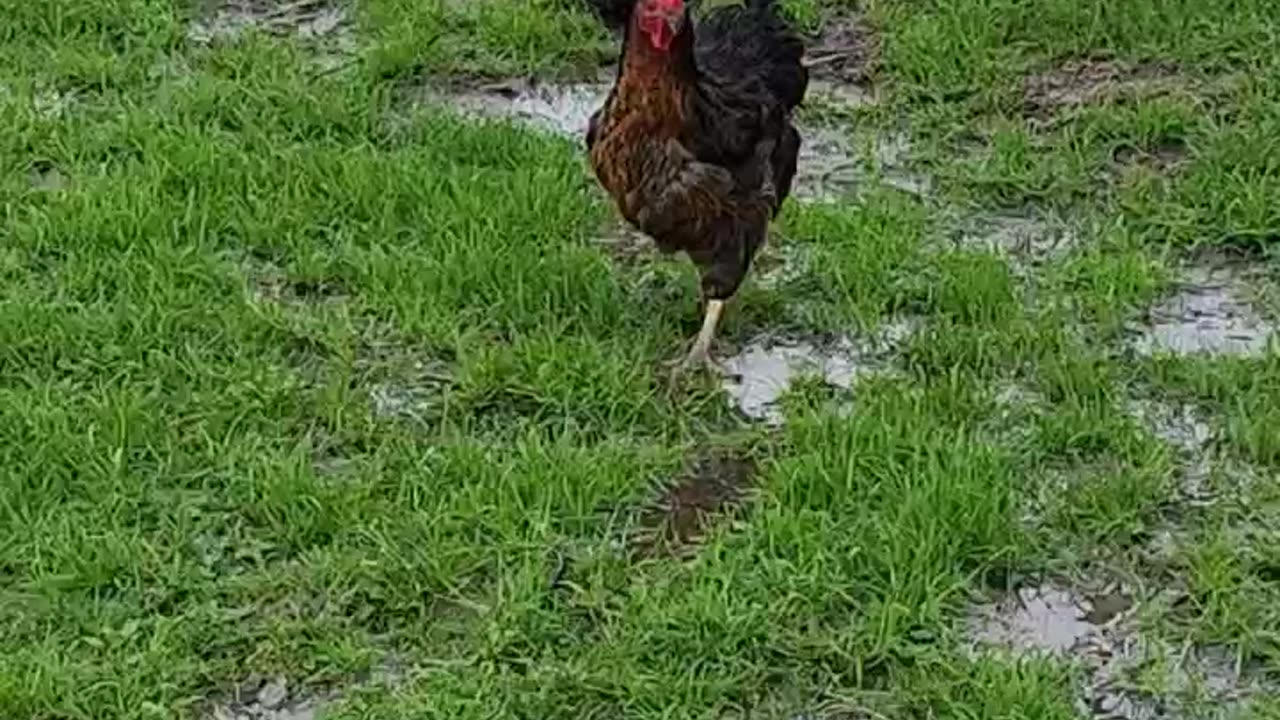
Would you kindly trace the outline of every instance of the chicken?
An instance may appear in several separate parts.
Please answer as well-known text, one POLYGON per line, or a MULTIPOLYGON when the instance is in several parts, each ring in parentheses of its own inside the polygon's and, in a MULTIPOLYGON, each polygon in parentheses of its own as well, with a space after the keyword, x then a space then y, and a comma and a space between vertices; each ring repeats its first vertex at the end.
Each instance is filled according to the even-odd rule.
POLYGON ((699 269, 704 322, 687 355, 675 364, 675 374, 698 365, 720 370, 709 352, 726 302, 735 295, 791 187, 802 139, 792 122, 792 112, 802 102, 808 83, 802 40, 788 28, 773 0, 740 0, 735 7, 721 7, 695 19, 683 0, 590 0, 602 17, 624 25, 625 33, 616 81, 605 101, 589 120, 586 142, 594 173, 628 222, 653 239, 663 253, 685 252, 699 269))

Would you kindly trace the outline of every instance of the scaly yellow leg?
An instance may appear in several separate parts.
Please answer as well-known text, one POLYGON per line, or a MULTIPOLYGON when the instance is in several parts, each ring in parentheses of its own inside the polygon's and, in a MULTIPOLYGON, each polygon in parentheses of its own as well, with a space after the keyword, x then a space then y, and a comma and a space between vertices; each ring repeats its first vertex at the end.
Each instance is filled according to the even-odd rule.
POLYGON ((724 300, 709 300, 706 307, 703 324, 688 354, 674 368, 672 373, 673 378, 688 370, 696 365, 700 365, 716 373, 723 374, 724 370, 720 366, 711 356, 710 350, 725 304, 724 300))

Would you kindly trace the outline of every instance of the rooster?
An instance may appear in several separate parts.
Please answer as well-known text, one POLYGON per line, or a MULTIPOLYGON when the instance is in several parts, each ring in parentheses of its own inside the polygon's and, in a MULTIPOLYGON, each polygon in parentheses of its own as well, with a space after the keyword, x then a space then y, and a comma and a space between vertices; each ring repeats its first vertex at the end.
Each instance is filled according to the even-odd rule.
POLYGON ((605 21, 626 28, 615 84, 600 108, 589 119, 586 142, 593 171, 629 223, 653 239, 662 253, 685 252, 699 269, 704 322, 686 357, 674 363, 673 376, 696 365, 722 372, 709 352, 726 302, 735 295, 792 185, 801 139, 791 115, 804 98, 808 83, 802 40, 789 29, 773 0, 737 0, 734 7, 720 7, 693 18, 684 0, 589 0, 605 21))

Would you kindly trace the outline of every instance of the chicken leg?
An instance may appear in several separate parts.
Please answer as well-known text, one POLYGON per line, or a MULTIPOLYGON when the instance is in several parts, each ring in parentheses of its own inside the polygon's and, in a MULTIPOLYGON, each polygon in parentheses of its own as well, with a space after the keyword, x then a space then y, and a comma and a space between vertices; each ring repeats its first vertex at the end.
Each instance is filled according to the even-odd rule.
POLYGON ((708 300, 706 307, 703 324, 699 333, 696 337, 690 350, 684 358, 676 363, 672 371, 673 379, 696 365, 700 365, 716 374, 725 375, 725 371, 720 364, 711 357, 710 350, 725 304, 725 300, 708 300))

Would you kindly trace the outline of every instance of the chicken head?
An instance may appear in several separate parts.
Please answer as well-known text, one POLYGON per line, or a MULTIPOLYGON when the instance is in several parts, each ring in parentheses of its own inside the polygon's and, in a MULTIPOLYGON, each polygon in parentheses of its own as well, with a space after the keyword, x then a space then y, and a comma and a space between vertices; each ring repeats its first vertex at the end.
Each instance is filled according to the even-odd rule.
POLYGON ((639 29, 646 35, 654 49, 666 52, 671 46, 672 42, 680 32, 686 20, 684 0, 640 0, 637 10, 639 29))

